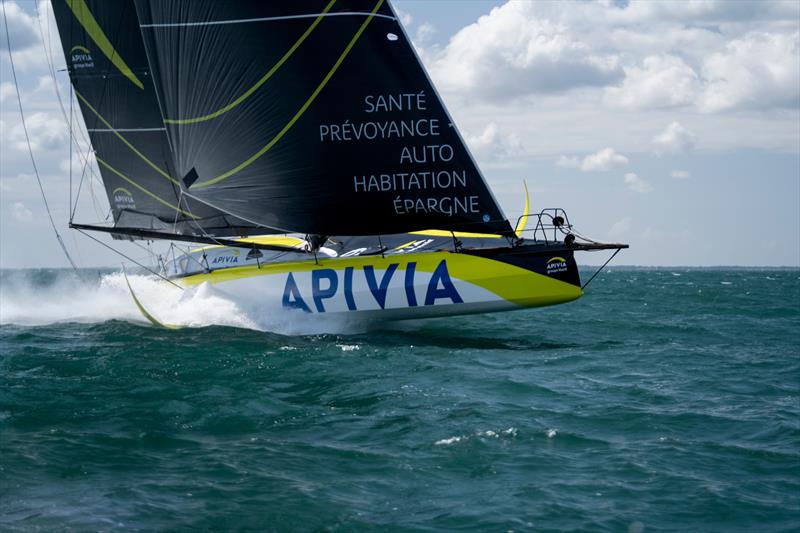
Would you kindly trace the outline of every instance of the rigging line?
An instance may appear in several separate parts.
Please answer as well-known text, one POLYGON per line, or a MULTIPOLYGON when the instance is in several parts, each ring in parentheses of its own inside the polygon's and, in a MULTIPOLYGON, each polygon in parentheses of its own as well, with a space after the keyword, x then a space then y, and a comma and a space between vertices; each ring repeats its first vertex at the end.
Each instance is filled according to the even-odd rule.
POLYGON ((609 258, 595 273, 581 288, 582 292, 591 282, 605 267, 621 250, 621 248, 617 248, 613 254, 609 258))
MULTIPOLYGON (((35 7, 38 25, 49 73, 52 81, 62 115, 66 123, 69 123, 71 143, 75 145, 79 158, 83 164, 82 175, 82 181, 88 167, 90 174, 89 185, 93 206, 97 215, 101 217, 99 208, 92 184, 92 178, 97 179, 93 168, 89 164, 89 160, 88 155, 91 151, 91 146, 88 140, 83 136, 83 130, 77 129, 80 139, 75 133, 75 128, 70 119, 72 115, 72 98, 70 98, 70 118, 68 118, 60 91, 55 71, 54 63, 52 59, 52 48, 49 30, 49 17, 45 16, 48 28, 46 33, 42 25, 42 13, 39 9, 38 2, 35 7), (87 156, 83 156, 83 149, 79 141, 82 141, 88 145, 87 156)), ((71 206, 70 221, 74 218, 80 193, 80 183, 79 189, 75 199, 75 205, 71 206)))
POLYGON ((232 102, 214 112, 199 117, 182 119, 176 119, 164 118, 164 124, 190 124, 202 122, 215 118, 229 111, 238 105, 250 96, 268 80, 272 77, 275 73, 294 53, 314 30, 328 12, 333 6, 336 0, 331 0, 326 6, 321 13, 298 39, 269 71, 251 87, 232 102))
MULTIPOLYGON (((176 210, 173 222, 173 233, 177 233, 177 224, 179 216, 179 212, 176 210)), ((181 205, 182 200, 183 196, 183 189, 180 189, 179 192, 180 194, 178 200, 178 207, 182 206, 181 205)))
POLYGON ((373 9, 370 16, 362 23, 360 27, 332 67, 314 91, 293 117, 283 128, 270 142, 249 158, 232 169, 214 178, 193 185, 194 188, 203 188, 219 182, 244 169, 271 149, 292 127, 314 101, 330 80, 344 61, 369 24, 373 19, 374 15, 380 8, 385 0, 378 0, 373 9))
POLYGON ((14 62, 11 47, 6 10, 6 5, 5 0, 3 0, 2 5, 3 17, 6 34, 6 41, 9 59, 15 86, 15 90, 22 124, 31 161, 45 208, 54 232, 62 250, 73 269, 77 271, 77 267, 70 255, 56 226, 52 216, 40 177, 31 145, 24 114, 14 62))
MULTIPOLYGON (((175 246, 174 248, 178 249, 182 254, 194 262, 203 269, 205 270, 206 266, 199 260, 195 258, 192 254, 194 251, 189 248, 183 249, 173 243, 170 244, 175 246)), ((176 261, 173 250, 173 263, 176 261)), ((177 267, 175 270, 177 271, 177 267)))
MULTIPOLYGON (((73 178, 73 131, 73 120, 74 118, 73 105, 72 84, 70 84, 69 107, 69 116, 68 127, 70 132, 69 155, 69 205, 70 207, 69 222, 72 222, 75 210, 72 206, 73 178)), ((78 197, 77 193, 76 196, 75 205, 77 206, 78 197)))
MULTIPOLYGON (((82 170, 81 177, 75 197, 75 201, 74 205, 70 214, 70 222, 72 222, 74 218, 75 213, 77 209, 78 203, 82 189, 82 185, 86 176, 87 165, 84 165, 82 170)), ((70 154, 73 152, 70 150, 70 154)))
MULTIPOLYGON (((318 15, 314 13, 309 14, 293 15, 270 17, 261 17, 246 19, 234 19, 215 21, 187 22, 175 23, 160 23, 140 24, 140 28, 164 28, 187 27, 205 26, 235 24, 257 22, 266 22, 297 19, 310 18, 318 15)), ((348 16, 373 16, 383 18, 390 20, 398 20, 394 16, 382 14, 375 14, 368 12, 353 11, 329 13, 323 12, 325 17, 348 16)))
POLYGON ((107 248, 144 269, 156 276, 176 287, 182 290, 185 289, 166 277, 154 271, 109 245, 80 229, 74 228, 82 234, 88 237, 107 248))

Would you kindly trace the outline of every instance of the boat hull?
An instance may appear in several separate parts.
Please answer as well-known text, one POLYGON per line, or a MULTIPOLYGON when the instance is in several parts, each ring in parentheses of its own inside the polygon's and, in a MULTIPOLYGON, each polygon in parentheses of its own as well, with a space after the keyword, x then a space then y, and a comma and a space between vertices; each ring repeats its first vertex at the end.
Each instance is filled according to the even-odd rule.
POLYGON ((367 256, 342 257, 230 267, 180 278, 176 281, 185 287, 192 287, 207 283, 243 308, 263 313, 293 313, 381 320, 398 320, 505 311, 558 304, 574 300, 583 295, 572 251, 565 249, 543 249, 531 250, 503 249, 467 251, 458 253, 445 251, 367 256))

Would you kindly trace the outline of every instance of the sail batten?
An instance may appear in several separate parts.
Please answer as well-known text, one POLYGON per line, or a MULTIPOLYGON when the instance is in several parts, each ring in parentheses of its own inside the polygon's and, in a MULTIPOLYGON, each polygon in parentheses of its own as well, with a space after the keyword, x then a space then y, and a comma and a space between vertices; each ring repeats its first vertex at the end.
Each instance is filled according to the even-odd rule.
POLYGON ((170 23, 153 23, 140 25, 141 28, 176 28, 233 24, 240 24, 260 22, 268 22, 319 17, 358 16, 364 17, 372 16, 396 21, 396 17, 383 14, 374 14, 368 11, 352 11, 350 12, 326 13, 311 13, 298 15, 271 17, 261 17, 245 19, 223 20, 170 23))

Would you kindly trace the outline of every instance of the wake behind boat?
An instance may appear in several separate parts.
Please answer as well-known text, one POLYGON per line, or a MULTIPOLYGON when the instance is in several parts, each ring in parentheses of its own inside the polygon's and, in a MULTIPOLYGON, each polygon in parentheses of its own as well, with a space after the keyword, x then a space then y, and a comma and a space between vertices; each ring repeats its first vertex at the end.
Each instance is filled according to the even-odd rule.
POLYGON ((84 117, 111 206, 114 225, 70 223, 75 230, 107 232, 120 239, 172 240, 170 251, 156 260, 158 274, 184 288, 210 282, 241 304, 273 310, 403 319, 509 310, 568 302, 582 296, 582 287, 574 252, 623 248, 627 245, 598 243, 577 237, 563 210, 548 209, 532 215, 527 210, 513 228, 494 197, 422 65, 389 2, 382 0, 328 0, 296 4, 232 1, 126 0, 112 3, 99 0, 54 0, 53 5, 73 87, 84 117), (195 249, 180 248, 186 242, 209 245, 195 249))

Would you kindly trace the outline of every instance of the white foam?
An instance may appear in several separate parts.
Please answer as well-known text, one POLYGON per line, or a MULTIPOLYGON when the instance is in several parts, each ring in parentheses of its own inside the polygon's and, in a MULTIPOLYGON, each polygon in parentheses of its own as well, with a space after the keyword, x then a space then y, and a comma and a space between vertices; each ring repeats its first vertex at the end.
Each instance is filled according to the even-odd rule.
MULTIPOLYGON (((185 327, 199 327, 219 325, 273 332, 290 335, 361 332, 368 327, 367 323, 341 318, 325 316, 309 320, 307 315, 301 311, 289 312, 279 308, 273 309, 264 306, 244 308, 222 291, 208 283, 182 290, 156 277, 129 274, 128 278, 137 297, 146 310, 162 323, 185 327)), ((54 282, 44 285, 25 274, 5 276, 0 287, 0 324, 41 325, 65 322, 99 323, 111 320, 146 322, 136 306, 121 272, 101 275, 95 278, 66 272, 58 274, 54 282)), ((359 346, 342 344, 340 348, 344 351, 358 350, 359 346)))
POLYGON ((10 276, 4 280, 0 292, 0 323, 7 324, 40 325, 68 321, 90 323, 115 319, 130 320, 139 318, 138 312, 132 302, 126 288, 114 282, 110 275, 89 279, 69 273, 60 273, 53 283, 42 285, 35 282, 31 276, 10 276))
POLYGON ((459 436, 455 436, 439 440, 433 443, 435 445, 449 445, 464 441, 478 437, 498 439, 504 437, 513 438, 517 436, 518 432, 515 427, 510 427, 503 430, 487 430, 475 432, 473 436, 465 435, 459 436))
POLYGON ((360 346, 358 345, 339 344, 335 345, 340 348, 343 352, 354 351, 360 350, 360 346))

